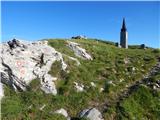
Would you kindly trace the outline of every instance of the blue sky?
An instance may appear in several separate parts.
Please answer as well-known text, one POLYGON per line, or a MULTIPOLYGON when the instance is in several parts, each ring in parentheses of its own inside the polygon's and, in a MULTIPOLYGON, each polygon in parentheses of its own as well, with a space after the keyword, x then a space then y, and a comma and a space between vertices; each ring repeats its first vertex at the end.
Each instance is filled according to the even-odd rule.
POLYGON ((10 39, 14 37, 27 40, 37 40, 45 38, 69 38, 76 35, 86 35, 87 37, 113 41, 115 42, 119 42, 121 23, 122 25, 122 18, 125 17, 129 36, 128 40, 129 44, 141 44, 143 43, 149 46, 158 48, 160 45, 160 32, 159 30, 160 26, 159 22, 160 10, 160 2, 131 2, 127 1, 123 2, 88 2, 58 2, 54 1, 46 2, 35 2, 31 1, 25 2, 3 2, 1 3, 2 37, 2 42, 10 39))

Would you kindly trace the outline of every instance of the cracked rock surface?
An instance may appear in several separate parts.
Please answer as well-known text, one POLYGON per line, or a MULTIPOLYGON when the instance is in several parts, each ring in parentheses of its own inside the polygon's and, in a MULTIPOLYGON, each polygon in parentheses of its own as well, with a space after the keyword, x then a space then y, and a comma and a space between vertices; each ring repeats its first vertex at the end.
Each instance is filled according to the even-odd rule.
POLYGON ((41 89, 46 93, 51 93, 55 95, 57 94, 57 91, 54 82, 57 78, 54 77, 48 74, 49 71, 52 65, 55 61, 60 61, 61 63, 62 70, 65 70, 67 66, 63 60, 62 54, 58 52, 53 48, 49 46, 48 47, 47 41, 27 42, 22 41, 14 39, 13 40, 8 42, 9 43, 4 43, 0 44, 0 58, 1 56, 0 62, 0 66, 1 82, 8 85, 14 89, 16 91, 25 91, 29 83, 34 79, 39 78, 40 80, 41 85, 41 89))

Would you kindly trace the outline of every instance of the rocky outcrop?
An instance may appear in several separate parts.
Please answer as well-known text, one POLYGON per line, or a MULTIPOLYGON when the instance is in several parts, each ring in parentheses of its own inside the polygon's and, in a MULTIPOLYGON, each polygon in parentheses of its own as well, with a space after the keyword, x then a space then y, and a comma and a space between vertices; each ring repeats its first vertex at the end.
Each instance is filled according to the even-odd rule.
POLYGON ((80 47, 80 44, 74 42, 68 41, 67 40, 68 44, 68 47, 72 50, 74 51, 75 55, 84 59, 88 60, 92 60, 93 59, 90 54, 87 53, 86 50, 80 47))
POLYGON ((90 120, 104 120, 101 113, 100 112, 100 111, 95 108, 90 108, 92 109, 86 109, 82 111, 79 113, 79 117, 81 118, 85 117, 83 118, 88 118, 90 120))
POLYGON ((54 82, 57 78, 54 77, 48 74, 49 71, 52 65, 55 61, 59 61, 61 62, 62 70, 65 70, 67 66, 63 60, 62 54, 58 52, 53 48, 47 45, 47 41, 39 41, 30 43, 14 39, 15 40, 10 41, 7 43, 0 44, 0 49, 1 55, 0 64, 1 82, 8 85, 17 91, 18 90, 24 91, 32 80, 38 78, 40 79, 41 87, 42 90, 46 93, 51 93, 55 95, 57 94, 57 91, 54 82))

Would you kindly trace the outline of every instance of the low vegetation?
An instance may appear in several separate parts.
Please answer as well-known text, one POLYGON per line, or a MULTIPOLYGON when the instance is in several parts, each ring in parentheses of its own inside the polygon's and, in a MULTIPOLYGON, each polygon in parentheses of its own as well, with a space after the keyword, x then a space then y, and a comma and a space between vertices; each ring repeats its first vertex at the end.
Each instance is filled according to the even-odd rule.
MULTIPOLYGON (((93 57, 93 60, 91 61, 84 60, 76 56, 73 51, 68 48, 66 40, 59 39, 57 40, 53 39, 49 39, 49 45, 55 48, 55 49, 63 54, 64 59, 68 66, 67 70, 68 72, 61 70, 61 66, 59 62, 55 62, 52 66, 50 74, 58 78, 56 82, 57 89, 58 91, 58 95, 54 96, 50 94, 46 94, 40 90, 39 80, 37 79, 32 81, 29 86, 27 91, 21 92, 16 93, 11 89, 5 86, 5 96, 2 100, 1 110, 2 110, 1 116, 3 120, 24 119, 31 120, 45 120, 43 119, 52 120, 66 120, 63 116, 52 113, 58 109, 63 108, 67 110, 70 116, 76 119, 81 119, 76 117, 80 111, 89 107, 96 107, 103 111, 103 115, 106 120, 118 119, 122 120, 127 119, 131 120, 144 118, 145 119, 155 119, 160 118, 160 104, 159 100, 160 96, 160 92, 154 92, 153 88, 141 86, 134 93, 124 100, 123 100, 118 107, 116 103, 119 95, 122 90, 131 85, 136 81, 141 80, 157 62, 157 58, 160 54, 160 50, 150 48, 146 49, 133 48, 125 49, 115 47, 114 43, 92 39, 86 40, 72 40, 75 42, 80 43, 81 46, 86 49, 89 54, 93 57), (74 87, 74 82, 83 84, 85 88, 84 92, 79 92, 77 93, 74 87), (66 56, 71 56, 76 58, 80 61, 81 65, 77 66, 75 62, 66 56), (107 108, 104 112, 102 108, 107 102, 107 108), (91 86, 91 82, 95 83, 96 87, 91 86), (39 110, 43 105, 45 105, 44 110, 39 110), (101 88, 105 88, 103 92, 99 92, 101 88)), ((154 76, 156 77, 150 78, 156 81, 160 76, 158 75, 154 76)))

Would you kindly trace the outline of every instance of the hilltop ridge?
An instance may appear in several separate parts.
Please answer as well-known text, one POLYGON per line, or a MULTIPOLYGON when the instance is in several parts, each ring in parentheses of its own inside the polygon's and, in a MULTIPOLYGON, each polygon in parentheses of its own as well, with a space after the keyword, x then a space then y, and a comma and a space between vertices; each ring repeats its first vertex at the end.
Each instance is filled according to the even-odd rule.
MULTIPOLYGON (((28 83, 26 91, 20 92, 15 92, 6 85, 4 85, 4 92, 5 96, 2 100, 2 119, 49 119, 54 120, 71 119, 86 119, 95 120, 92 116, 94 114, 98 116, 96 120, 121 119, 137 119, 146 118, 153 119, 160 118, 158 108, 160 107, 158 100, 160 93, 160 84, 159 82, 160 78, 160 69, 154 69, 159 62, 159 58, 160 50, 147 47, 147 49, 140 49, 140 46, 129 46, 129 49, 120 48, 115 46, 115 43, 93 39, 74 39, 70 40, 56 39, 45 39, 45 41, 35 42, 35 47, 31 49, 29 46, 27 50, 37 52, 39 54, 34 57, 31 51, 31 56, 20 56, 26 60, 30 60, 26 57, 41 58, 44 49, 48 47, 49 51, 44 54, 44 63, 48 60, 54 60, 49 64, 50 68, 46 70, 47 75, 57 78, 54 83, 56 90, 56 95, 48 94, 42 89, 41 77, 34 77, 32 81, 28 83), (128 96, 122 100, 121 99, 123 91, 128 90, 133 85, 146 77, 147 76, 147 82, 143 84, 138 84, 137 89, 130 94, 126 92, 128 96), (154 70, 155 70, 154 74, 148 77, 147 74, 154 70), (59 57, 54 56, 57 52, 59 57), (47 53, 49 57, 45 57, 47 53), (152 105, 151 108, 147 106, 152 105), (64 113, 61 115, 58 113, 64 113), (63 65, 65 66, 63 70, 63 65)), ((13 65, 13 62, 6 62, 9 66, 13 65)), ((39 69, 43 69, 43 64, 41 68, 38 64, 39 69)), ((6 59, 8 54, 5 53, 6 59)), ((16 69, 13 66, 12 69, 16 69)), ((7 45, 4 46, 8 48, 7 45)))

